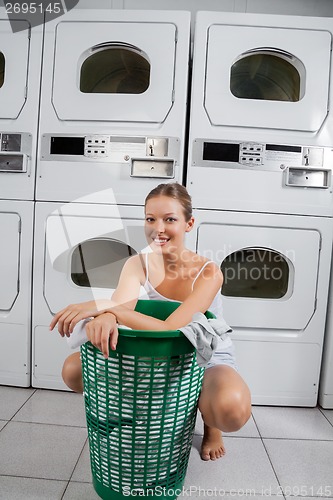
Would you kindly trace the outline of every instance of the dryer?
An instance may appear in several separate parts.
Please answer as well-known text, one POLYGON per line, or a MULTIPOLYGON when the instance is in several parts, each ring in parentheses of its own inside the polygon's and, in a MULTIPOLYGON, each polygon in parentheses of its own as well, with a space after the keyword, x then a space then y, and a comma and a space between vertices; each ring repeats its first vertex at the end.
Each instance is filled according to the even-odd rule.
POLYGON ((118 204, 142 204, 146 193, 160 182, 170 180, 182 182, 189 54, 190 13, 166 11, 131 11, 74 9, 60 18, 47 21, 45 28, 43 79, 41 103, 37 188, 37 200, 72 201, 85 195, 87 202, 109 203, 109 199, 101 198, 105 188, 111 185, 118 204))
POLYGON ((1 110, 0 123, 0 199, 34 200, 38 108, 39 104, 40 73, 42 44, 42 26, 32 27, 28 19, 13 19, 10 24, 4 7, 0 7, 0 106, 1 110), (12 31, 12 25, 17 31, 12 31))
MULTIPOLYGON (((50 333, 49 326, 53 314, 68 304, 101 298, 110 297, 117 285, 122 266, 128 257, 142 251, 147 245, 144 234, 143 223, 143 207, 124 206, 96 204, 92 205, 78 202, 65 204, 47 202, 36 204, 36 220, 34 262, 33 313, 33 346, 32 357, 33 367, 32 386, 55 389, 67 389, 61 378, 61 370, 64 359, 73 352, 69 347, 65 338, 61 337, 56 329, 50 333)), ((107 194, 112 201, 112 193, 110 189, 107 194)))
POLYGON ((331 269, 331 279, 327 313, 327 317, 325 333, 325 339, 323 351, 323 360, 320 378, 319 393, 319 402, 320 406, 326 409, 333 409, 333 272, 331 269))
POLYGON ((0 200, 0 225, 1 239, 0 280, 1 284, 0 291, 0 337, 2 346, 0 354, 0 384, 28 387, 30 383, 31 316, 31 279, 32 257, 33 223, 33 203, 29 201, 0 200))
POLYGON ((317 401, 325 322, 331 254, 333 214, 332 177, 333 157, 330 137, 333 127, 329 106, 332 89, 331 49, 333 22, 329 19, 224 13, 198 12, 195 33, 187 185, 193 199, 198 230, 190 236, 191 247, 216 261, 224 271, 225 280, 222 290, 226 320, 232 326, 239 368, 250 387, 254 404, 314 406, 317 401))
POLYGON ((146 246, 143 229, 143 206, 145 197, 151 189, 161 182, 177 181, 182 183, 189 54, 190 14, 185 12, 93 10, 74 10, 57 19, 49 20, 45 25, 44 57, 40 120, 36 191, 36 234, 34 255, 33 370, 33 382, 34 387, 65 388, 61 378, 61 369, 65 356, 69 354, 66 342, 56 333, 48 333, 48 326, 54 313, 69 303, 92 299, 98 294, 109 297, 117 284, 120 270, 125 259, 146 246), (54 259, 48 255, 47 242, 58 241, 59 228, 66 227, 62 237, 67 252, 59 251, 54 259), (73 239, 67 235, 68 227, 72 222, 73 239))
POLYGON ((23 386, 30 386, 31 308, 31 272, 33 229, 33 212, 35 180, 35 170, 41 58, 42 46, 42 27, 32 27, 28 19, 14 19, 10 24, 5 9, 0 7, 0 106, 1 110, 0 123, 0 216, 1 248, 0 273, 1 277, 0 298, 0 337, 2 347, 0 357, 0 384, 23 386))

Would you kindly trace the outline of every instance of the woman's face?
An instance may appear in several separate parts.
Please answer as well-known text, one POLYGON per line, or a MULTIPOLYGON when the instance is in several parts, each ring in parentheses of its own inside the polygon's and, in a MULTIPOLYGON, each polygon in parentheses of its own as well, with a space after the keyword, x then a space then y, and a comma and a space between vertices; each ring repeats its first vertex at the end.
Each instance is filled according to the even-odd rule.
POLYGON ((193 227, 194 219, 192 218, 188 221, 185 220, 184 210, 181 204, 178 200, 167 196, 161 195, 148 200, 145 209, 145 233, 148 243, 154 251, 168 253, 183 248, 185 233, 190 231, 193 227))

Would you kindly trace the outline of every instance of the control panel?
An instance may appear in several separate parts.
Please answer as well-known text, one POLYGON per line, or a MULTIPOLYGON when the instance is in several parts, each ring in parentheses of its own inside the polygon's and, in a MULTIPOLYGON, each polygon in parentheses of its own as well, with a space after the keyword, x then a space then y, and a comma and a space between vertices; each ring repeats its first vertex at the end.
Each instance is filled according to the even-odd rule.
POLYGON ((110 167, 114 164, 129 166, 129 177, 142 177, 173 178, 175 174, 175 166, 179 163, 180 149, 180 140, 173 137, 126 137, 103 135, 70 136, 54 134, 46 134, 42 136, 41 155, 41 160, 45 161, 96 162, 107 163, 110 167))
POLYGON ((28 160, 31 154, 31 147, 32 139, 30 134, 24 133, 8 133, 2 132, 0 135, 0 173, 23 173, 27 171, 28 160))

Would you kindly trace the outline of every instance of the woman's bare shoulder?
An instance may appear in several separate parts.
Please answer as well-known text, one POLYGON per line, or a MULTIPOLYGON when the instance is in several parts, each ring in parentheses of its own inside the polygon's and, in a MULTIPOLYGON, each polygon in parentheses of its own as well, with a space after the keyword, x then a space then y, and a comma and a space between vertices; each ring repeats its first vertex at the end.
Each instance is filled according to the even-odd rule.
POLYGON ((200 274, 203 279, 213 279, 222 283, 223 281, 223 275, 221 270, 219 266, 213 261, 207 258, 203 258, 202 265, 201 267, 202 271, 200 274))
POLYGON ((140 282, 143 275, 144 277, 145 275, 145 259, 143 255, 141 254, 137 254, 132 256, 127 259, 124 265, 124 269, 126 269, 126 272, 129 273, 135 274, 136 276, 140 277, 140 282))

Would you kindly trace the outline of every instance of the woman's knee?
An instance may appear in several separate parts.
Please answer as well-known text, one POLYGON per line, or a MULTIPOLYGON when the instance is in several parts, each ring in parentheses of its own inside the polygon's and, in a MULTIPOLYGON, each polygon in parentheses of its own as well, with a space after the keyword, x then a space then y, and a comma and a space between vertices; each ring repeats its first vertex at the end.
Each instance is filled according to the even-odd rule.
POLYGON ((71 389, 76 392, 82 392, 83 390, 82 373, 82 369, 80 357, 79 353, 74 353, 67 357, 64 363, 62 370, 62 377, 66 385, 71 389))
POLYGON ((251 404, 249 399, 242 393, 233 392, 226 395, 216 402, 215 415, 216 420, 220 422, 220 426, 223 427, 226 432, 235 432, 242 428, 249 419, 251 415, 251 404))
POLYGON ((251 398, 249 389, 242 379, 229 370, 221 369, 210 373, 208 378, 203 386, 203 390, 199 402, 199 409, 201 410, 205 423, 210 426, 218 428, 227 432, 234 432, 238 430, 247 422, 251 415, 251 398))

